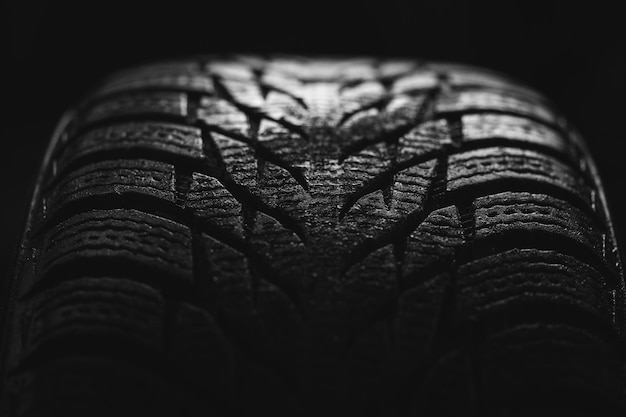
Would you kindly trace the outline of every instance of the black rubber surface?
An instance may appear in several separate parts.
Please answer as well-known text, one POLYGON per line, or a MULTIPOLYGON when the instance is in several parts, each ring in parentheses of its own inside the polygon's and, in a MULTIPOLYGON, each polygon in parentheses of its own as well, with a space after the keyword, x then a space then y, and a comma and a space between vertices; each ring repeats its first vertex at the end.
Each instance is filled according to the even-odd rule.
POLYGON ((2 412, 19 416, 116 415, 308 415, 422 416, 622 415, 626 410, 625 288, 613 231, 596 170, 578 134, 541 95, 490 71, 457 65, 399 60, 233 57, 162 63, 121 72, 100 86, 60 123, 42 169, 5 310, 2 412))

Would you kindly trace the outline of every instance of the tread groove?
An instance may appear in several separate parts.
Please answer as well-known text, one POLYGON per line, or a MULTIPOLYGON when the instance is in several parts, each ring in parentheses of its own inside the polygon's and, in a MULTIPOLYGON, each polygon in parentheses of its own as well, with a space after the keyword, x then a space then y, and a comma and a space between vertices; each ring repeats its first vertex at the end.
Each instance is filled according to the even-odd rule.
MULTIPOLYGON (((271 207, 265 203, 258 197, 251 193, 246 187, 235 182, 226 172, 224 161, 219 158, 215 158, 218 160, 220 175, 216 177, 224 186, 242 205, 252 207, 256 210, 264 213, 274 218, 287 229, 292 231, 299 237, 302 242, 306 244, 307 239, 302 225, 296 220, 290 217, 281 210, 271 207)), ((209 151, 211 155, 219 155, 219 151, 213 141, 210 134, 205 136, 203 131, 203 135, 206 144, 207 139, 213 144, 204 150, 206 155, 209 151)))
MULTIPOLYGON (((441 93, 441 87, 435 87, 427 92, 426 96, 415 118, 412 122, 384 132, 378 136, 372 139, 364 138, 342 149, 338 159, 340 163, 344 162, 348 157, 355 154, 372 145, 379 143, 397 143, 401 137, 422 124, 432 119, 434 107, 437 99, 441 93)), ((379 106, 386 103, 384 101, 377 104, 379 106)))
MULTIPOLYGON (((207 125, 207 129, 211 132, 214 132, 246 144, 253 150, 254 150, 257 157, 258 170, 260 171, 260 177, 263 178, 263 171, 264 173, 263 163, 267 161, 288 171, 292 176, 305 191, 307 191, 309 187, 307 180, 303 173, 301 168, 292 166, 286 161, 278 155, 257 141, 256 138, 250 138, 232 131, 224 129, 218 126, 211 125, 207 125)), ((258 124, 255 118, 253 126, 256 126, 256 132, 258 135, 258 124)))
MULTIPOLYGON (((457 264, 461 266, 471 261, 477 260, 487 256, 505 252, 512 249, 527 249, 550 250, 577 258, 596 269, 606 281, 609 288, 614 288, 619 279, 616 274, 605 265, 597 254, 591 252, 589 248, 563 236, 545 232, 516 230, 508 232, 487 238, 474 239, 470 250, 459 250, 457 264)), ((423 277, 424 280, 441 273, 445 272, 450 260, 445 258, 427 266, 411 275, 423 277)), ((407 280, 400 281, 399 293, 403 294, 412 290, 423 281, 407 280)))
MULTIPOLYGON (((358 189, 347 195, 339 214, 340 218, 344 217, 353 205, 363 197, 376 191, 383 190, 391 186, 396 174, 411 167, 425 163, 438 158, 442 155, 446 154, 450 156, 462 154, 472 150, 493 148, 499 145, 511 145, 507 139, 504 143, 497 139, 481 142, 481 144, 466 142, 456 146, 445 144, 440 148, 428 151, 405 160, 394 165, 390 168, 381 172, 358 189)), ((565 189, 556 185, 552 186, 536 181, 529 181, 525 182, 530 185, 527 189, 523 187, 514 187, 515 182, 521 184, 522 180, 502 179, 503 189, 512 185, 514 190, 522 190, 546 192, 570 203, 583 211, 594 214, 594 217, 599 218, 595 211, 577 196, 565 189)), ((539 150, 534 146, 518 146, 514 148, 534 151, 539 150)), ((450 195, 467 194, 459 190, 451 190, 450 195)), ((562 157, 557 161, 564 162, 562 157)), ((489 193, 496 192, 485 191, 489 193)), ((494 183, 498 181, 490 181, 494 183)))
POLYGON ((272 117, 263 111, 263 109, 252 107, 235 99, 235 98, 224 84, 222 77, 216 74, 212 74, 211 76, 215 85, 217 94, 225 100, 227 101, 249 117, 269 120, 279 124, 293 133, 297 134, 305 140, 309 142, 309 135, 302 127, 294 124, 283 118, 276 118, 272 117))
POLYGON ((425 221, 429 214, 435 210, 443 207, 443 194, 445 194, 445 187, 447 167, 447 156, 443 155, 437 159, 433 172, 433 178, 430 183, 426 196, 426 199, 422 208, 415 210, 399 221, 390 229, 376 238, 367 239, 360 243, 350 250, 344 260, 343 275, 352 267, 364 259, 370 254, 379 249, 387 245, 407 238, 409 234, 425 221))

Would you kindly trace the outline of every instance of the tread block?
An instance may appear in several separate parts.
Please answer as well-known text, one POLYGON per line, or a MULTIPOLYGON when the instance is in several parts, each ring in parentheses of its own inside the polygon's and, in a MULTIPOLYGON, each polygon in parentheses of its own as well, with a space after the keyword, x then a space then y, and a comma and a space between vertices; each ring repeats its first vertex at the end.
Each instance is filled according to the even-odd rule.
POLYGON ((399 139, 397 147, 397 163, 401 163, 409 160, 414 157, 425 154, 430 151, 441 149, 443 146, 452 144, 452 140, 449 126, 445 120, 439 120, 435 121, 429 121, 421 124, 404 135, 399 139))
POLYGON ((96 196, 105 197, 114 197, 126 194, 140 195, 153 197, 171 202, 175 202, 175 177, 173 165, 152 161, 139 159, 130 160, 103 161, 86 166, 70 173, 49 191, 45 194, 43 205, 46 211, 45 215, 48 216, 67 205, 96 196))
POLYGON ((413 286, 416 280, 425 279, 419 271, 429 266, 443 262, 449 264, 452 260, 456 250, 464 241, 463 230, 457 210, 453 207, 446 207, 432 211, 419 226, 408 236, 403 255, 402 281, 409 287, 413 286))
POLYGON ((603 258, 601 236, 601 232, 590 217, 578 209, 563 201, 544 194, 506 192, 484 197, 477 198, 475 202, 475 217, 476 239, 482 239, 513 231, 519 231, 525 234, 535 234, 543 232, 551 235, 560 236, 583 246, 599 259, 603 258))
POLYGON ((211 127, 216 126, 221 129, 230 131, 245 135, 249 135, 249 125, 248 116, 237 108, 232 104, 224 99, 211 97, 202 97, 200 103, 198 110, 198 118, 211 127))
POLYGON ((465 87, 470 86, 476 86, 498 88, 505 88, 511 85, 511 81, 495 74, 496 73, 487 73, 483 71, 472 70, 469 66, 464 68, 448 68, 446 72, 448 76, 448 82, 453 86, 465 87))
POLYGON ((459 267, 457 285, 459 293, 459 308, 463 317, 469 320, 488 315, 495 315, 519 305, 543 302, 552 305, 567 305, 583 309, 610 323, 612 319, 612 301, 604 279, 599 272, 587 264, 573 257, 549 250, 523 249, 511 250, 472 261, 459 267))
POLYGON ((515 142, 532 144, 552 149, 570 157, 574 161, 578 162, 573 151, 570 143, 559 133, 553 129, 545 125, 533 121, 523 117, 505 115, 487 114, 474 114, 472 115, 463 115, 462 120, 463 138, 465 142, 470 142, 496 138, 503 138, 515 142))
POLYGON ((243 238, 243 228, 242 205, 217 179, 200 173, 193 173, 191 185, 189 191, 186 196, 185 206, 191 208, 197 216, 211 221, 219 227, 224 229, 232 233, 236 236, 243 238))
MULTIPOLYGON (((207 256, 210 261, 210 276, 218 289, 227 292, 231 291, 243 293, 251 292, 252 280, 248 265, 248 261, 245 255, 225 244, 207 235, 203 235, 203 240, 205 244, 207 256)), ((247 296, 242 296, 242 300, 248 298, 247 296)), ((226 309, 234 306, 226 305, 226 309)))
MULTIPOLYGON (((414 218, 423 214, 425 200, 426 200, 435 162, 431 161, 411 167, 401 173, 391 187, 383 189, 367 189, 349 209, 339 224, 344 235, 342 239, 332 243, 339 245, 336 249, 343 252, 345 247, 352 247, 351 252, 358 257, 367 255, 371 247, 375 247, 379 239, 390 241, 390 235, 396 235, 396 242, 411 231, 406 226, 407 215, 414 218), (356 246, 352 243, 356 241, 356 246)), ((407 252, 403 252, 400 256, 404 257, 407 252)))
POLYGON ((107 278, 81 278, 64 282, 38 295, 37 300, 32 308, 32 317, 26 342, 29 351, 51 342, 64 342, 79 345, 90 339, 98 344, 98 349, 106 349, 121 343, 125 344, 129 343, 141 346, 156 353, 162 350, 162 326, 163 304, 160 294, 149 286, 128 280, 107 278))
POLYGON ((332 242, 338 245, 337 250, 343 251, 347 247, 356 246, 369 240, 374 240, 385 234, 394 225, 403 220, 403 210, 413 206, 417 208, 421 201, 420 199, 421 195, 416 195, 414 200, 408 201, 390 207, 386 204, 384 195, 382 191, 377 190, 360 198, 350 209, 339 223, 339 227, 343 236, 341 236, 342 241, 332 242), (364 213, 368 213, 367 217, 364 213))
POLYGON ((42 270, 44 274, 56 267, 73 262, 87 263, 86 268, 94 258, 111 263, 106 267, 113 268, 121 262, 137 265, 140 269, 132 271, 120 265, 118 273, 127 274, 153 275, 155 270, 173 275, 184 281, 190 281, 192 272, 191 241, 189 229, 185 226, 170 220, 135 210, 116 209, 112 210, 95 210, 74 216, 54 227, 47 235, 43 245, 42 270))
MULTIPOLYGON (((279 272, 262 270, 253 259, 207 235, 202 235, 207 257, 210 261, 208 278, 212 281, 219 299, 218 313, 236 336, 247 348, 253 347, 273 356, 291 352, 299 330, 299 319, 294 300, 289 297, 282 288, 270 283, 266 274, 279 272)), ((288 276, 288 280, 298 280, 296 276, 288 276)), ((276 281, 276 276, 270 278, 276 281)))
POLYGON ((387 59, 383 61, 379 62, 378 61, 376 75, 380 79, 395 79, 399 78, 404 75, 409 74, 417 68, 420 64, 413 60, 407 59, 387 59))
POLYGON ((547 123, 553 124, 557 124, 557 116, 550 110, 543 106, 540 106, 534 101, 510 94, 499 92, 476 90, 456 92, 445 95, 437 102, 435 110, 437 114, 443 115, 449 113, 494 112, 509 112, 521 116, 532 117, 547 123))
POLYGON ((397 173, 391 190, 393 199, 391 204, 391 208, 397 210, 405 216, 423 207, 428 192, 428 188, 432 179, 433 171, 436 161, 432 160, 421 164, 412 166, 397 173))
POLYGON ((252 79, 245 79, 223 78, 220 81, 221 86, 226 89, 234 101, 248 108, 259 110, 263 108, 265 100, 259 84, 252 79))
POLYGON ((377 174, 390 168, 391 164, 390 156, 384 143, 379 143, 362 150, 358 154, 352 155, 344 161, 343 165, 345 170, 345 187, 348 194, 352 193, 374 178, 377 174))
MULTIPOLYGON (((294 133, 281 124, 269 119, 262 119, 259 126, 258 137, 259 143, 292 164, 304 164, 308 162, 306 156, 301 154, 301 149, 306 146, 306 142, 301 135, 294 133)), ((279 110, 291 113, 297 113, 290 110, 283 110, 282 108, 279 110)), ((275 96, 271 92, 268 98, 275 96)))
POLYGON ((301 82, 298 78, 291 77, 283 73, 276 72, 264 71, 260 77, 260 83, 269 91, 266 99, 269 99, 272 92, 278 92, 289 96, 301 104, 304 108, 308 108, 307 98, 308 94, 305 93, 306 85, 301 82))
POLYGON ((141 90, 169 90, 190 91, 211 94, 215 92, 212 81, 205 73, 201 72, 198 65, 193 63, 183 65, 157 66, 144 69, 136 69, 127 71, 119 74, 103 84, 94 95, 106 95, 121 92, 141 90))
POLYGON ((426 123, 401 138, 397 146, 393 147, 380 143, 374 144, 347 158, 344 163, 345 171, 343 175, 344 181, 343 187, 347 195, 346 209, 358 209, 358 205, 363 204, 362 199, 372 193, 382 190, 387 211, 399 211, 404 216, 419 208, 423 202, 429 185, 432 178, 435 159, 412 165, 394 174, 396 163, 403 163, 430 151, 441 148, 446 142, 446 138, 441 136, 441 130, 446 128, 445 122, 433 124, 426 123))
POLYGON ((301 272, 301 263, 304 259, 306 249, 300 238, 292 231, 285 228, 275 219, 261 212, 256 212, 247 226, 249 227, 247 238, 251 246, 256 252, 265 256, 277 271, 281 271, 281 274, 292 279, 297 280, 301 272))
POLYGON ((513 148, 493 147, 470 151, 454 155, 449 158, 449 165, 447 190, 451 192, 465 189, 469 190, 483 186, 489 187, 490 182, 495 186, 499 183, 508 190, 512 190, 515 183, 530 183, 524 187, 531 191, 540 187, 549 187, 553 193, 567 194, 591 210, 594 205, 594 197, 592 191, 583 180, 580 175, 567 165, 550 156, 545 155, 538 152, 513 148))
POLYGON ((351 88, 347 89, 344 88, 341 93, 341 106, 344 114, 352 114, 356 112, 360 109, 369 107, 374 105, 385 97, 386 92, 384 87, 378 82, 374 80, 364 81, 351 88))
POLYGON ((141 116, 155 116, 174 117, 182 119, 187 116, 187 95, 177 92, 141 92, 133 94, 126 94, 107 99, 94 105, 88 109, 81 121, 82 125, 103 121, 109 119, 124 117, 141 116))
POLYGON ((156 151, 168 153, 173 158, 185 157, 200 160, 204 158, 202 150, 203 143, 200 130, 196 128, 173 124, 147 122, 145 123, 127 123, 98 128, 81 135, 68 145, 57 160, 57 169, 61 170, 76 159, 97 154, 103 154, 102 159, 106 158, 108 153, 109 157, 117 157, 121 152, 135 158, 141 150, 156 151))
POLYGON ((291 173, 281 167, 275 165, 268 162, 264 164, 262 174, 258 175, 257 188, 249 191, 261 199, 267 205, 286 214, 295 219, 301 219, 304 215, 305 209, 309 196, 302 186, 294 177, 291 173))
POLYGON ((314 61, 278 57, 268 61, 265 68, 267 73, 274 73, 294 78, 302 82, 312 83, 317 82, 322 83, 326 82, 333 83, 340 79, 344 78, 347 73, 357 74, 366 70, 372 63, 372 59, 362 58, 347 59, 339 61, 332 59, 317 59, 314 61))
POLYGON ((262 62, 254 62, 250 64, 238 61, 217 59, 206 63, 204 67, 205 71, 227 80, 244 81, 253 81, 255 77, 253 70, 253 68, 258 68, 266 63, 262 62))
POLYGON ((465 89, 472 88, 489 90, 490 89, 521 95, 529 99, 538 101, 538 105, 544 100, 543 96, 533 90, 513 81, 507 77, 501 75, 494 72, 474 68, 467 67, 463 68, 452 68, 447 70, 448 82, 454 89, 465 89))
POLYGON ((428 99, 426 94, 422 94, 414 97, 400 96, 391 98, 385 107, 381 109, 375 107, 363 106, 361 110, 353 111, 349 118, 344 120, 340 130, 341 142, 345 143, 344 148, 353 146, 356 143, 365 141, 371 143, 384 140, 391 141, 395 131, 417 125, 417 117, 422 107, 428 99))
POLYGON ((412 73, 407 74, 396 79, 392 86, 391 91, 394 94, 404 94, 432 89, 437 87, 439 85, 439 81, 436 72, 432 71, 417 71, 412 73))
MULTIPOLYGON (((272 121, 281 121, 286 122, 294 126, 303 127, 306 121, 309 117, 308 107, 306 101, 296 93, 287 91, 281 86, 281 88, 270 86, 264 86, 269 90, 265 99, 263 111, 272 121)), ((262 122, 260 135, 263 130, 263 122, 267 122, 271 120, 263 118, 262 122)), ((294 134, 297 139, 302 135, 294 134)), ((292 88, 297 92, 300 90, 297 88, 292 88)))
POLYGON ((237 183, 245 186, 250 189, 254 189, 257 183, 257 161, 254 150, 251 149, 249 145, 233 139, 218 133, 212 133, 212 137, 224 162, 224 166, 227 172, 233 179, 237 183))

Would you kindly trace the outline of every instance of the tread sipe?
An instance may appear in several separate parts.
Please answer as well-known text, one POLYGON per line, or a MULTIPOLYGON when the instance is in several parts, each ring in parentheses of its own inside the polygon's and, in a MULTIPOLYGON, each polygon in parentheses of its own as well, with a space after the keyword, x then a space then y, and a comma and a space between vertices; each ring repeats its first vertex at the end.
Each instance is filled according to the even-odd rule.
POLYGON ((547 100, 532 90, 490 71, 466 66, 406 60, 204 57, 134 68, 111 77, 61 121, 45 159, 5 300, 2 347, 2 415, 13 416, 386 416, 622 416, 626 409, 626 319, 624 278, 605 198, 594 166, 579 135, 547 100))

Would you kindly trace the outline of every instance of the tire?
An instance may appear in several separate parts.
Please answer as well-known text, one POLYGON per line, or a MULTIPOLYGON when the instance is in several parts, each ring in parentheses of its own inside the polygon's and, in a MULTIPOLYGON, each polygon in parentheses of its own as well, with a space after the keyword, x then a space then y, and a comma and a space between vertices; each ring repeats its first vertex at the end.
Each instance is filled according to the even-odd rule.
POLYGON ((406 60, 206 57, 133 68, 109 78, 62 120, 48 150, 34 195, 12 278, 8 281, 3 335, 3 416, 189 415, 242 416, 263 414, 309 416, 435 416, 622 415, 626 411, 625 286, 615 238, 598 174, 578 133, 541 94, 490 71, 466 66, 406 60))

